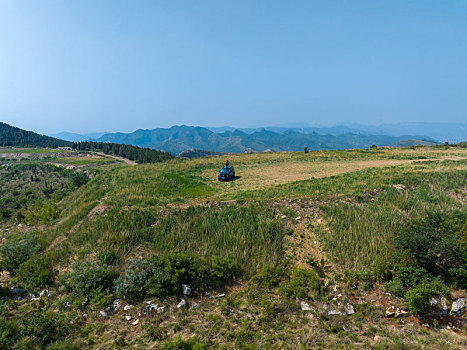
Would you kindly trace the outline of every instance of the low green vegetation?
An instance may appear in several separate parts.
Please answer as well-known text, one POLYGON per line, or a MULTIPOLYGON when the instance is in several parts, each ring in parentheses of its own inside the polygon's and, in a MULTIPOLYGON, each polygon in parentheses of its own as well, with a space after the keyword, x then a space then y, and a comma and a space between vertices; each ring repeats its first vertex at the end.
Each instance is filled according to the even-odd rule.
POLYGON ((23 222, 27 225, 33 225, 41 223, 46 223, 58 217, 58 212, 55 203, 61 200, 65 195, 86 183, 89 179, 88 175, 82 172, 78 172, 48 164, 25 163, 27 164, 8 164, 0 167, 0 224, 17 223, 23 222))
MULTIPOLYGON (((444 327, 443 319, 424 319, 426 312, 433 312, 430 300, 445 297, 449 307, 456 295, 465 295, 467 263, 467 214, 464 203, 467 198, 467 160, 427 160, 377 168, 378 160, 430 159, 436 156, 459 157, 459 148, 427 149, 423 148, 400 150, 376 149, 288 154, 243 155, 229 158, 242 177, 242 169, 260 169, 266 164, 280 167, 291 162, 341 165, 360 159, 375 162, 375 167, 322 178, 312 178, 275 185, 258 181, 251 187, 246 177, 223 185, 205 175, 219 166, 219 158, 170 161, 133 167, 119 165, 93 174, 91 180, 41 164, 34 170, 28 166, 17 172, 15 166, 5 167, 2 190, 12 198, 24 198, 29 183, 41 185, 30 190, 40 198, 18 207, 27 230, 7 233, 0 247, 0 267, 9 273, 2 281, 2 301, 0 305, 0 348, 26 349, 127 348, 197 349, 218 348, 374 348, 443 348, 448 340, 462 348, 467 342, 458 335, 415 326, 408 328, 406 319, 386 321, 384 309, 371 300, 402 308, 434 328, 444 327), (54 294, 34 300, 13 295, 10 288, 19 286, 36 295, 46 287, 54 294), (150 308, 155 304, 167 307, 159 314, 150 308), (182 293, 184 283, 193 290, 189 296, 182 293), (188 303, 186 308, 177 306, 182 299, 188 303), (219 192, 220 185, 235 190, 219 192), (133 308, 122 311, 125 304, 132 304, 133 308), (351 303, 354 312, 346 312, 351 303)), ((13 210, 7 222, 18 216, 13 210)))

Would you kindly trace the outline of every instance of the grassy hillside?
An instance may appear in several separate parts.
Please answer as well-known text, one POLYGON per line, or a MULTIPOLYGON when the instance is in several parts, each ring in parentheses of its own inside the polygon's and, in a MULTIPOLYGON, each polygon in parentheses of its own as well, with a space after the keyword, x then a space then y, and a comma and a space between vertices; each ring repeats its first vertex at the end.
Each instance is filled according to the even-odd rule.
POLYGON ((233 182, 217 182, 216 174, 226 159, 219 157, 196 159, 174 159, 166 162, 134 166, 106 165, 88 183, 66 195, 57 205, 60 217, 41 226, 27 226, 5 236, 0 249, 1 264, 5 271, 1 281, 3 288, 21 286, 36 294, 46 287, 55 294, 34 300, 29 297, 18 299, 6 289, 0 309, 4 321, 0 325, 5 347, 110 348, 238 348, 242 349, 271 348, 438 348, 465 346, 465 316, 436 316, 427 304, 431 296, 446 295, 448 305, 466 294, 467 234, 467 148, 441 146, 433 148, 381 149, 254 154, 228 156, 239 177, 233 182), (385 318, 385 310, 392 305, 406 311, 410 317, 391 319, 385 318), (146 301, 165 306, 164 313, 146 311, 146 301), (182 295, 182 284, 189 284, 195 290, 188 296, 182 295), (345 315, 344 308, 348 303, 354 307, 355 314, 345 315), (188 308, 176 308, 181 299, 188 301, 188 308), (305 302, 312 311, 301 311, 305 302), (125 304, 133 305, 133 309, 123 310, 125 304), (40 326, 32 327, 30 319, 40 326))

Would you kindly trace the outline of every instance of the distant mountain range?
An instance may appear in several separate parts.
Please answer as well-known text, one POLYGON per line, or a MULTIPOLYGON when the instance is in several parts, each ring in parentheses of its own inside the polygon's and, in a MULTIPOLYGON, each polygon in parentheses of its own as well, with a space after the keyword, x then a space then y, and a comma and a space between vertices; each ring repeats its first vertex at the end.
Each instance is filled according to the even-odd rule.
POLYGON ((56 138, 73 142, 77 142, 93 140, 98 138, 107 133, 105 132, 98 132, 85 134, 81 134, 68 132, 60 132, 60 133, 48 135, 55 138, 56 138))
POLYGON ((396 143, 405 140, 410 140, 410 144, 424 143, 429 144, 436 144, 435 140, 422 135, 411 135, 395 136, 380 134, 363 133, 358 130, 347 127, 318 128, 321 133, 316 132, 316 128, 299 128, 289 129, 285 127, 272 127, 260 129, 251 129, 241 130, 230 128, 207 128, 196 126, 186 126, 182 125, 169 128, 160 128, 149 130, 140 130, 130 133, 111 133, 103 135, 93 141, 127 144, 161 150, 174 154, 178 154, 184 151, 194 149, 212 152, 233 153, 241 153, 249 151, 255 151, 262 152, 267 150, 280 151, 300 151, 307 147, 311 150, 324 149, 335 149, 366 148, 373 145, 382 146, 396 143))
POLYGON ((467 140, 467 124, 457 123, 435 123, 409 122, 411 123, 383 124, 377 126, 351 123, 343 123, 345 124, 329 127, 318 126, 302 123, 300 124, 294 123, 262 128, 240 128, 236 129, 231 127, 207 127, 212 131, 218 133, 229 131, 239 130, 249 134, 263 129, 275 132, 283 132, 287 130, 292 130, 305 133, 311 133, 315 132, 324 135, 340 135, 348 133, 397 136, 404 135, 425 135, 424 137, 432 139, 441 142, 447 141, 451 143, 455 143, 467 140))

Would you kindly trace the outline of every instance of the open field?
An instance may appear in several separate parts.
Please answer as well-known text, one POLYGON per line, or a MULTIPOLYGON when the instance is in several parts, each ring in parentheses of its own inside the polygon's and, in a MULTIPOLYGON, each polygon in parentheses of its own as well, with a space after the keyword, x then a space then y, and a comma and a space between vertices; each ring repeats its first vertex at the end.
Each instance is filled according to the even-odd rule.
POLYGON ((36 292, 47 286, 55 295, 39 301, 6 299, 0 306, 1 317, 17 324, 19 334, 30 334, 11 343, 46 341, 38 349, 67 335, 78 348, 181 348, 192 341, 200 348, 278 349, 349 348, 447 348, 461 349, 467 346, 465 316, 428 317, 408 302, 421 280, 407 281, 407 264, 426 277, 445 284, 450 292, 444 292, 435 284, 428 285, 446 296, 449 307, 457 297, 467 296, 462 273, 467 263, 464 235, 467 229, 467 149, 452 147, 418 147, 411 149, 382 149, 229 155, 229 160, 235 167, 238 179, 227 183, 217 181, 217 172, 225 161, 224 156, 132 166, 97 158, 59 159, 64 166, 74 166, 73 170, 92 172, 92 180, 66 195, 57 205, 58 218, 39 226, 29 226, 10 234, 1 244, 10 250, 0 250, 3 264, 8 261, 12 275, 3 274, 1 282, 4 287, 23 286, 36 292), (45 313, 58 325, 68 324, 59 335, 41 338, 18 313, 41 318, 45 313), (99 312, 112 306, 116 298, 135 306, 129 311, 119 310, 104 317, 99 312), (411 312, 404 319, 387 319, 384 311, 392 305, 411 312), (152 315, 142 312, 150 300, 166 307, 165 313, 152 315), (342 310, 347 303, 353 305, 356 314, 331 315, 328 310, 342 310), (189 283, 194 289, 192 296, 181 295, 181 283, 189 283), (180 310, 176 306, 181 299, 187 300, 190 308, 180 310), (312 311, 301 311, 301 302, 306 302, 312 311), (387 280, 399 289, 386 289, 387 280), (47 276, 41 281, 33 276, 47 276), (20 249, 21 257, 12 254, 20 249), (124 316, 132 316, 130 323, 124 316))

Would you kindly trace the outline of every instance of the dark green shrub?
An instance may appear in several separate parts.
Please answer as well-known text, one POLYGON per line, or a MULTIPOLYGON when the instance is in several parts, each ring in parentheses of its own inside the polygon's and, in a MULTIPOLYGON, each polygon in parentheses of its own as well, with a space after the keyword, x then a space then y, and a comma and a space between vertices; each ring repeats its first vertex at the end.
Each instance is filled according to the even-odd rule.
POLYGON ((285 283, 280 286, 280 293, 287 297, 291 297, 304 298, 308 296, 310 290, 320 290, 320 279, 316 271, 312 270, 307 270, 303 268, 299 267, 293 270, 291 281, 289 283, 285 283))
POLYGON ((432 280, 433 276, 425 269, 420 267, 415 268, 413 267, 399 267, 395 272, 395 279, 401 282, 402 285, 406 287, 413 287, 424 282, 428 282, 432 280))
POLYGON ((107 249, 106 249, 99 251, 97 254, 97 258, 105 264, 111 266, 109 265, 114 265, 119 260, 117 255, 113 250, 107 249))
POLYGON ((153 256, 150 261, 153 267, 153 273, 146 284, 146 288, 150 294, 159 296, 176 294, 181 292, 181 284, 189 284, 193 286, 197 286, 207 283, 209 276, 209 267, 200 259, 184 253, 170 252, 163 256, 153 256))
POLYGON ((148 280, 153 273, 153 269, 151 265, 146 261, 142 259, 135 259, 128 268, 122 276, 115 280, 115 287, 116 293, 120 296, 127 296, 135 298, 139 298, 143 296, 145 291, 145 286, 148 280))
POLYGON ((414 315, 419 315, 424 313, 428 310, 429 306, 429 302, 432 297, 437 296, 442 296, 448 294, 448 289, 444 286, 439 278, 436 278, 429 282, 424 282, 418 285, 411 289, 406 293, 406 297, 408 304, 408 308, 410 312, 414 315))
POLYGON ((170 252, 157 262, 157 258, 154 262, 155 267, 163 267, 164 271, 171 275, 174 282, 178 284, 185 283, 194 285, 206 282, 209 273, 209 269, 204 261, 198 258, 184 253, 170 252))
POLYGON ((58 218, 59 214, 58 212, 54 201, 50 201, 46 204, 41 207, 40 212, 41 223, 47 223, 53 220, 54 219, 58 218))
POLYGON ((451 278, 452 283, 458 288, 460 288, 467 289, 467 270, 464 268, 453 268, 449 270, 449 274, 451 278))
POLYGON ((415 256, 411 250, 412 249, 405 249, 401 255, 400 259, 399 266, 404 267, 414 267, 414 268, 418 267, 418 262, 415 256))
POLYGON ((20 332, 22 336, 28 336, 37 339, 44 347, 54 341, 57 341, 64 337, 67 333, 67 327, 65 322, 57 314, 49 312, 39 313, 40 312, 27 315, 21 318, 20 322, 22 327, 20 332))
POLYGON ((70 284, 72 289, 77 295, 82 296, 93 297, 95 292, 99 291, 106 290, 112 287, 115 274, 111 268, 105 265, 85 261, 80 264, 75 264, 72 270, 70 284))
POLYGON ((214 256, 211 262, 211 267, 209 275, 210 275, 211 282, 217 283, 224 282, 232 282, 239 273, 238 265, 233 259, 229 258, 220 257, 214 256))
POLYGON ((271 265, 266 265, 260 273, 256 274, 252 279, 252 282, 258 285, 269 287, 278 285, 280 281, 284 278, 285 274, 284 270, 280 266, 276 265, 275 266, 271 265))
POLYGON ((0 222, 3 222, 9 220, 11 217, 11 211, 7 208, 1 207, 0 210, 0 222))
POLYGON ((31 237, 24 239, 13 239, 8 242, 4 244, 0 247, 0 257, 2 258, 1 265, 1 269, 9 271, 12 275, 16 273, 20 265, 27 261, 30 258, 41 248, 36 238, 31 237))
POLYGON ((5 350, 13 348, 12 344, 13 345, 18 338, 19 332, 19 327, 18 323, 14 321, 10 321, 0 316, 0 350, 5 350))
POLYGON ((458 268, 467 266, 467 242, 461 239, 458 233, 465 224, 465 212, 456 212, 448 214, 440 212, 430 212, 425 217, 413 220, 406 228, 396 233, 396 244, 403 250, 410 250, 419 265, 435 276, 441 275, 445 280, 449 279, 448 271, 452 268, 458 268))
POLYGON ((157 296, 163 296, 176 294, 180 290, 180 286, 174 282, 171 275, 163 269, 158 268, 153 271, 145 286, 147 294, 157 296))
POLYGON ((373 274, 376 281, 380 283, 386 281, 390 280, 392 276, 391 267, 391 263, 388 258, 381 256, 383 255, 378 255, 373 265, 373 274))
POLYGON ((402 297, 405 295, 406 291, 401 281, 396 279, 393 279, 385 284, 385 288, 388 292, 397 297, 402 297))
POLYGON ((44 257, 39 254, 34 254, 28 261, 21 265, 18 274, 24 283, 27 288, 43 287, 50 286, 53 281, 53 269, 48 259, 44 257))
POLYGON ((71 174, 71 182, 73 187, 77 188, 81 186, 89 181, 89 177, 86 173, 80 172, 81 173, 74 172, 72 173, 71 174))

